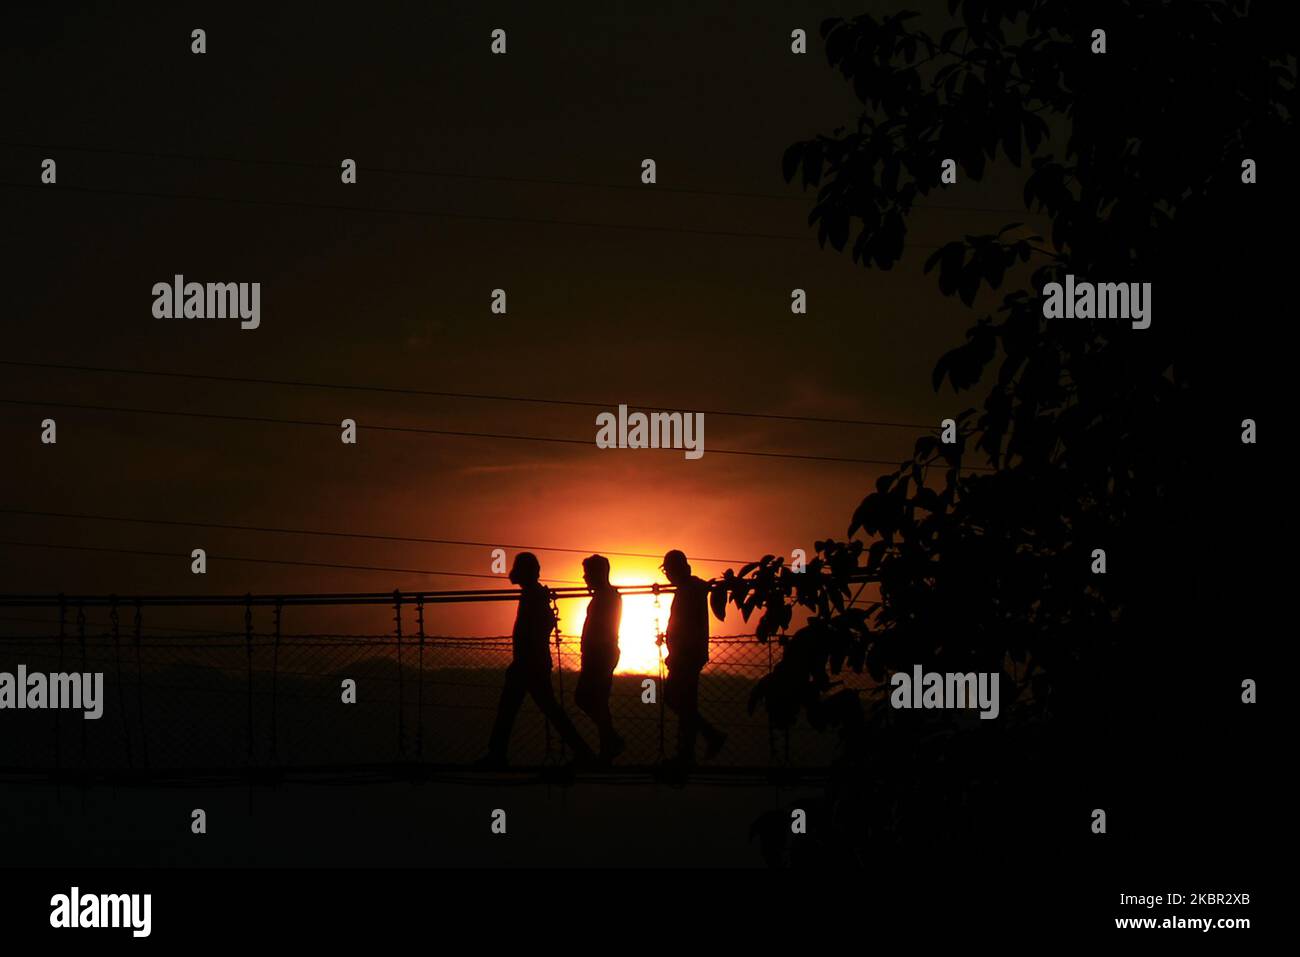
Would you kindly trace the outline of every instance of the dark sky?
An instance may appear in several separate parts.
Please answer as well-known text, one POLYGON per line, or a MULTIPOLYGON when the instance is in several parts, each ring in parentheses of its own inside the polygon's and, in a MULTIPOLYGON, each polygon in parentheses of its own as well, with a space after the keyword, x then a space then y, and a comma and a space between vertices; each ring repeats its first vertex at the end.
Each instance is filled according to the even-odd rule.
MULTIPOLYGON (((0 145, 5 275, 4 360, 546 397, 604 402, 932 423, 977 401, 931 391, 928 374, 973 318, 920 271, 928 248, 913 249, 893 272, 869 271, 818 245, 806 220, 813 201, 782 181, 779 159, 790 142, 854 122, 856 100, 826 63, 817 29, 823 17, 891 6, 857 3, 707 4, 589 4, 561 11, 539 4, 481 4, 448 13, 426 4, 230 14, 220 5, 10 17, 0 79, 6 120, 0 145), (153 318, 151 286, 178 273, 192 280, 262 282, 262 327, 153 318), (58 160, 58 185, 35 188, 44 156, 58 160), (379 212, 250 204, 234 200, 368 207, 379 212), (644 157, 658 162, 658 188, 638 184, 644 157), (489 55, 489 32, 508 30, 508 55, 489 55), (508 316, 488 312, 492 288, 508 290, 508 316), (809 315, 790 315, 792 288, 808 290, 809 315), (359 184, 339 183, 341 158, 358 160, 359 184), (809 54, 789 52, 792 28, 809 31, 809 54), (207 30, 207 55, 190 54, 192 28, 207 30), (392 213, 418 209, 500 221, 392 213), (527 183, 519 178, 638 188, 527 183)), ((0 398, 39 403, 0 406, 4 508, 596 548, 747 559, 843 535, 853 508, 883 469, 864 465, 644 451, 365 431, 372 424, 594 439, 595 410, 0 366, 0 398), (360 444, 347 448, 329 428, 51 409, 43 401, 359 423, 360 444), (39 444, 39 421, 58 419, 58 446, 39 444)), ((309 538, 2 514, 5 541, 171 552, 175 559, 0 545, 5 592, 374 591, 473 585, 473 579, 215 561, 201 584, 188 572, 191 547, 237 556, 487 573, 488 549, 309 538)), ((706 446, 897 460, 910 450, 914 431, 707 416, 706 446)), ((908 242, 924 247, 1025 217, 933 209, 916 212, 908 242)), ((1019 206, 996 180, 956 186, 935 205, 1019 206)), ((541 552, 545 577, 576 579, 578 555, 541 552)), ((657 562, 615 564, 616 579, 646 578, 657 562)), ((489 632, 503 625, 497 610, 457 625, 489 632)))

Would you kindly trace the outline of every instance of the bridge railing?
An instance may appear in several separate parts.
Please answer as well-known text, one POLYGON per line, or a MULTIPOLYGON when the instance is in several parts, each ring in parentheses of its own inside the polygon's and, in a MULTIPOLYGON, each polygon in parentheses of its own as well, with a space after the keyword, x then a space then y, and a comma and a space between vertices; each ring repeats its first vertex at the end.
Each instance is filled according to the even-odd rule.
MULTIPOLYGON (((79 710, 17 709, 1 714, 0 771, 49 772, 72 775, 233 773, 245 769, 343 769, 386 765, 465 769, 484 754, 511 649, 510 636, 428 635, 423 612, 427 604, 518 600, 516 589, 445 592, 259 596, 0 596, 0 610, 10 630, 25 623, 20 634, 0 635, 0 673, 103 673, 103 715, 88 721, 79 710), (303 605, 388 606, 374 617, 389 627, 383 633, 284 630, 284 609, 303 605), (148 622, 154 608, 179 606, 225 610, 226 629, 167 629, 148 622), (231 609, 242 609, 242 628, 230 628, 231 609), (21 608, 40 619, 7 614, 21 608)), ((777 732, 761 706, 750 712, 750 692, 781 654, 780 648, 747 635, 722 635, 711 638, 711 659, 700 682, 700 712, 729 734, 725 749, 708 764, 720 770, 824 767, 833 755, 834 739, 804 726, 777 732)), ((659 663, 616 674, 610 701, 615 726, 628 745, 615 768, 642 768, 675 753, 676 717, 665 707, 661 646, 659 663)), ((564 761, 561 743, 529 700, 517 720, 509 754, 513 766, 536 767, 564 761)), ((553 635, 553 685, 557 695, 587 740, 596 744, 596 728, 574 707, 572 696, 580 661, 577 636, 553 635)), ((624 594, 672 594, 669 586, 619 587, 624 594)), ((555 589, 558 599, 586 597, 585 589, 555 589)))

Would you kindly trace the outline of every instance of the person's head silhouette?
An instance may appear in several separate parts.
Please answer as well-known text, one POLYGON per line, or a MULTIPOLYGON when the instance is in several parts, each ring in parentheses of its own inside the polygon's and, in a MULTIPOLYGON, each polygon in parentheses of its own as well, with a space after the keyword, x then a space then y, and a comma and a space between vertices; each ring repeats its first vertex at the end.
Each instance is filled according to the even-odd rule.
POLYGON ((665 554, 661 567, 670 583, 679 584, 691 578, 691 567, 684 553, 680 550, 674 549, 665 554))
POLYGON ((511 570, 509 574, 509 579, 512 583, 522 586, 536 583, 540 576, 540 564, 536 556, 529 552, 520 552, 516 556, 511 570))
POLYGON ((593 554, 582 561, 584 580, 589 588, 595 589, 610 586, 610 563, 604 556, 593 554))

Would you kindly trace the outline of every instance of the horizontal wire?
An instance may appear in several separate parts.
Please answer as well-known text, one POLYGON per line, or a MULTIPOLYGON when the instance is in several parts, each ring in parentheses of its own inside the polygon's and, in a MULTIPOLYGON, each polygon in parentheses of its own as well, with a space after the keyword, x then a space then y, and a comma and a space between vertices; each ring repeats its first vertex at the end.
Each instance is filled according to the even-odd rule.
MULTIPOLYGON (((179 527, 189 527, 282 534, 291 534, 410 543, 482 547, 498 547, 516 550, 558 552, 580 554, 599 554, 607 556, 663 559, 661 554, 625 552, 601 549, 573 548, 499 542, 443 539, 323 530, 208 522, 171 520, 4 508, 0 508, 0 514, 59 518, 179 527)), ((747 564, 746 560, 713 558, 690 556, 690 561, 742 565, 747 564)))
MULTIPOLYGON (((408 608, 422 601, 427 605, 519 601, 519 589, 513 587, 501 589, 416 590, 363 593, 254 594, 164 595, 126 594, 86 595, 61 593, 47 594, 0 594, 0 607, 63 607, 70 610, 80 607, 124 607, 136 604, 163 607, 197 606, 242 608, 278 606, 283 607, 393 605, 399 598, 408 608)), ((623 596, 649 594, 669 595, 676 591, 671 584, 618 585, 618 590, 623 596)), ((587 586, 561 586, 549 588, 556 600, 587 599, 591 597, 587 586)), ((36 544, 35 547, 74 547, 36 544)))
MULTIPOLYGON (((394 633, 352 633, 280 632, 231 630, 219 631, 165 626, 141 625, 142 630, 163 631, 162 635, 141 635, 142 644, 155 649, 246 648, 250 634, 255 647, 273 648, 277 639, 292 643, 283 647, 289 651, 301 647, 324 648, 359 648, 377 646, 395 646, 399 643, 394 633), (230 639, 230 644, 218 644, 211 639, 230 639)), ((405 645, 426 641, 432 649, 455 648, 510 652, 513 639, 510 635, 448 635, 404 633, 401 643, 405 645)), ((753 632, 710 636, 710 645, 753 644, 757 639, 753 632)), ((110 636, 112 623, 86 620, 87 637, 98 640, 110 636)), ((581 638, 580 634, 564 633, 560 637, 565 656, 578 656, 581 638)), ((59 634, 47 633, 36 635, 0 635, 0 641, 43 641, 59 639, 59 634)), ((0 621, 58 625, 55 619, 18 616, 0 616, 0 621)), ((75 619, 66 619, 64 639, 77 638, 75 619)), ((118 625, 124 638, 135 628, 133 624, 123 620, 118 625)))
MULTIPOLYGON (((260 558, 207 554, 207 559, 221 561, 369 571, 501 580, 502 576, 496 575, 448 571, 335 563, 327 563, 296 560, 260 558)), ((189 562, 191 556, 179 553, 132 549, 0 540, 0 546, 70 550, 155 557, 182 558, 189 562)), ((565 584, 580 585, 584 583, 571 580, 555 579, 542 579, 543 582, 555 582, 565 584)))
MULTIPOLYGON (((725 191, 643 184, 621 184, 457 172, 363 165, 358 164, 357 170, 386 174, 566 187, 677 194, 731 198, 747 198, 807 203, 812 197, 805 195, 782 195, 742 191, 725 191)), ((119 149, 115 148, 9 142, 0 142, 0 148, 51 150, 205 162, 211 162, 339 171, 340 165, 293 160, 203 155, 183 153, 119 149)), ((1037 215, 1029 210, 1012 208, 911 203, 912 208, 945 212, 1007 213, 1017 215, 1037 215)))
MULTIPOLYGON (((255 423, 321 427, 336 429, 340 427, 338 423, 310 420, 166 410, 20 399, 0 398, 0 404, 119 413, 139 414, 255 423)), ((445 430, 400 426, 366 425, 360 429, 374 431, 502 440, 565 444, 596 448, 594 440, 456 430, 445 430)), ((753 450, 710 448, 705 451, 713 454, 746 456, 855 464, 882 465, 901 469, 905 460, 893 460, 753 450)), ((962 466, 964 471, 994 471, 992 467, 962 466)))
MULTIPOLYGON (((0 182, 0 188, 72 193, 135 198, 191 201, 297 209, 305 209, 413 216, 472 222, 562 226, 678 234, 728 238, 780 240, 807 243, 813 236, 704 229, 643 224, 579 221, 536 217, 519 217, 461 213, 441 210, 359 206, 305 202, 293 200, 274 200, 194 194, 115 189, 62 185, 53 186, 36 183, 0 182)), ((904 248, 935 250, 942 248, 943 244, 919 244, 903 243, 904 248)))
MULTIPOLYGON (((16 367, 187 379, 191 380, 270 385, 430 397, 495 401, 606 409, 616 407, 619 403, 604 403, 589 401, 377 386, 179 372, 34 362, 0 359, 0 365, 16 367)), ((934 429, 934 425, 926 424, 729 410, 691 409, 706 415, 845 425, 891 427, 920 430, 934 429)), ((681 411, 667 407, 625 402, 631 408, 653 411, 681 411)))
MULTIPOLYGON (((153 638, 174 637, 181 637, 170 633, 174 632, 211 637, 226 637, 237 636, 242 638, 244 633, 229 630, 199 629, 188 627, 161 625, 142 625, 142 631, 160 631, 165 634, 153 638)), ((0 616, 0 621, 48 624, 57 624, 57 620, 46 618, 37 618, 17 616, 0 616)), ((85 625, 98 629, 108 629, 111 624, 107 622, 93 622, 88 619, 85 625)), ((134 624, 129 624, 124 621, 121 626, 124 630, 134 628, 134 624)), ((131 610, 129 605, 123 605, 123 611, 131 610)))

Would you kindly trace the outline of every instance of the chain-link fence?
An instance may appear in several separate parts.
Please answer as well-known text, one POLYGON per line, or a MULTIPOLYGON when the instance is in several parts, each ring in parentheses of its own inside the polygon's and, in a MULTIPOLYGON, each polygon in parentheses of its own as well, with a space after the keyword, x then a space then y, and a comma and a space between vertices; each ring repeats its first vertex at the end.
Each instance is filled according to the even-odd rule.
MULTIPOLYGON (((144 626, 142 609, 125 600, 88 620, 86 609, 63 607, 54 633, 0 636, 0 673, 65 673, 103 674, 102 716, 90 721, 73 709, 16 709, 6 712, 0 744, 0 770, 224 772, 244 768, 341 768, 406 762, 444 767, 466 767, 485 754, 511 650, 510 637, 426 636, 408 606, 401 634, 281 632, 281 607, 257 612, 261 628, 254 630, 252 608, 246 609, 244 631, 159 633, 144 626)), ((700 678, 700 713, 728 735, 724 749, 706 765, 722 768, 825 767, 833 756, 834 738, 803 725, 787 730, 773 730, 761 705, 749 712, 754 685, 781 655, 780 647, 748 636, 713 636, 710 660, 700 678)), ((663 665, 654 673, 615 673, 610 702, 614 726, 628 746, 615 767, 651 766, 676 751, 677 717, 664 703, 663 665)), ((516 720, 509 750, 510 764, 528 768, 564 760, 560 738, 528 699, 516 720)), ((552 688, 586 740, 597 745, 596 727, 572 702, 580 664, 578 637, 564 634, 552 640, 552 688)))

